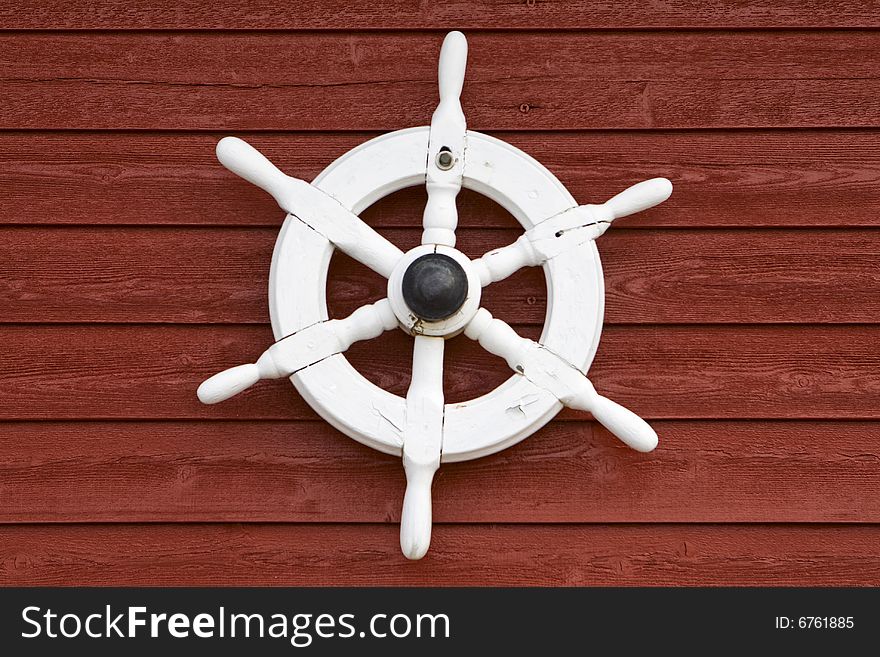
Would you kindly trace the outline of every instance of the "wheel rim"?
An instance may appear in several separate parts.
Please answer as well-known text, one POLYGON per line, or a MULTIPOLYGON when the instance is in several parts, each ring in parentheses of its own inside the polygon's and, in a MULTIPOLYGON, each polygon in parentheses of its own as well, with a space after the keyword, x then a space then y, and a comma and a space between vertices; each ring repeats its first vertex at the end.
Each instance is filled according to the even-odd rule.
MULTIPOLYGON (((386 453, 400 455, 406 411, 405 400, 371 383, 350 364, 343 354, 336 354, 291 376, 292 383, 305 400, 326 421, 355 440, 386 453)), ((504 384, 477 398, 445 406, 443 462, 467 460, 494 453, 528 437, 556 415, 563 406, 556 397, 514 373, 504 384)), ((558 256, 543 265, 548 291, 547 313, 540 342, 585 372, 594 358, 601 331, 604 302, 604 286, 598 251, 591 241, 558 256)), ((507 143, 479 132, 467 131, 468 158, 464 165, 463 186, 490 198, 511 213, 525 231, 550 216, 577 206, 576 201, 552 173, 531 157, 507 143)), ((427 150, 429 128, 420 126, 385 134, 362 144, 334 161, 311 183, 357 214, 387 195, 425 182, 425 159, 406 155, 427 150)), ((269 291, 271 321, 276 340, 328 318, 326 299, 327 274, 334 246, 296 218, 286 218, 273 253, 269 291)))

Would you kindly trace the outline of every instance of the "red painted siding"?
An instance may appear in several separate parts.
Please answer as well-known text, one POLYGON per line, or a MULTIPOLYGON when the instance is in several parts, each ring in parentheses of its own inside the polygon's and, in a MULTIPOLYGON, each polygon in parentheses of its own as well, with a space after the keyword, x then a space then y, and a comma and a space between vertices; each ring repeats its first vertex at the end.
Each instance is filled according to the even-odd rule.
MULTIPOLYGON (((548 2, 328 3, 290 8, 288 3, 67 2, 0 8, 0 444, 0 584, 514 584, 880 585, 880 258, 880 8, 866 2, 654 3, 650 12, 625 3, 548 2), (396 537, 404 479, 398 461, 355 444, 320 421, 288 385, 270 382, 215 408, 198 405, 194 389, 205 375, 258 354, 271 339, 266 298, 269 258, 282 216, 269 198, 221 168, 212 154, 218 136, 242 133, 283 168, 309 179, 341 153, 381 131, 426 123, 434 104, 436 53, 446 29, 466 28, 472 51, 463 103, 471 126, 508 140, 546 163, 582 202, 600 201, 641 178, 667 175, 676 185, 671 201, 610 230, 599 245, 607 281, 606 329, 591 376, 599 388, 653 421, 662 441, 650 456, 627 451, 587 417, 568 411, 527 441, 496 456, 441 468, 434 488, 437 526, 429 557, 414 565, 399 555, 396 537)), ((532 337, 539 333, 547 296, 540 271, 525 271, 485 293, 488 308, 532 337)), ((448 356, 447 397, 456 401, 484 392, 508 376, 504 367, 470 343, 455 340, 448 356)), ((472 193, 462 194, 460 244, 471 255, 511 241, 517 227, 500 208, 472 193)), ((409 342, 402 333, 352 350, 351 359, 373 381, 401 394, 409 381, 409 342)), ((416 244, 424 192, 410 189, 383 201, 364 217, 402 247, 416 244)), ((383 295, 382 281, 345 257, 336 257, 331 271, 331 310, 338 316, 383 295)))

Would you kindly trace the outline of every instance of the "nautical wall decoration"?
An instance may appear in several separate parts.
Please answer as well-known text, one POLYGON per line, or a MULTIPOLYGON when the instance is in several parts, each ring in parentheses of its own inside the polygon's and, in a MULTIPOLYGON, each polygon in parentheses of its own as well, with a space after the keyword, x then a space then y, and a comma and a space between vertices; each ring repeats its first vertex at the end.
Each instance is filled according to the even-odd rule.
POLYGON ((216 154, 223 166, 272 195, 287 215, 276 244, 270 272, 269 303, 275 342, 252 364, 239 365, 211 377, 198 388, 199 399, 206 404, 218 403, 262 380, 287 377, 316 412, 343 433, 382 452, 402 456, 407 483, 400 528, 401 551, 412 560, 426 555, 431 539, 431 484, 439 464, 482 457, 517 443, 538 430, 565 406, 586 411, 628 446, 647 453, 657 445, 657 435, 647 423, 632 412, 596 392, 586 375, 600 340, 604 300, 603 276, 595 242, 615 220, 662 203, 672 192, 671 182, 661 177, 641 182, 599 205, 580 205, 546 168, 516 147, 467 128, 460 100, 465 74, 468 42, 460 32, 450 32, 442 45, 439 64, 439 103, 428 127, 415 127, 382 135, 342 155, 310 183, 284 174, 246 142, 230 136, 219 141, 216 154), (512 328, 480 306, 481 289, 527 266, 542 266, 548 283, 548 304, 542 335, 537 342, 518 336, 512 328), (491 393, 466 402, 445 405, 442 378, 445 340, 462 334, 506 361, 514 375, 491 393), (526 232, 514 242, 472 260, 456 249, 456 198, 462 186, 487 196, 513 214, 526 232), (405 398, 386 392, 359 374, 342 355, 353 342, 371 339, 388 330, 402 330, 413 336, 412 380, 405 398), (428 188, 421 245, 405 253, 364 223, 357 215, 385 195, 422 183, 428 188), (337 248, 388 279, 387 297, 340 319, 329 319, 325 294, 330 257, 337 248))

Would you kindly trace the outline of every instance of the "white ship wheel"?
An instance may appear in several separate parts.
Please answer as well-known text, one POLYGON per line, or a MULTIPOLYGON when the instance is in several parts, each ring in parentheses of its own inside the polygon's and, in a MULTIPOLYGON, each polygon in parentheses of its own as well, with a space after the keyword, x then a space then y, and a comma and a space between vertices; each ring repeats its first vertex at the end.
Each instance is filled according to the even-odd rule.
POLYGON ((254 364, 240 365, 213 376, 198 388, 201 402, 217 403, 266 378, 289 377, 300 394, 322 418, 350 437, 383 452, 402 456, 407 482, 402 514, 400 540, 403 553, 410 559, 422 558, 429 546, 431 533, 431 484, 439 463, 471 459, 497 452, 533 434, 565 406, 589 412, 613 434, 638 451, 651 451, 658 438, 644 419, 597 393, 585 374, 595 354, 601 330, 604 299, 602 271, 594 240, 603 234, 613 220, 656 205, 670 196, 672 183, 662 177, 639 183, 600 205, 580 205, 544 166, 511 145, 467 128, 459 98, 465 75, 467 43, 461 32, 451 32, 444 41, 439 60, 439 103, 429 126, 396 131, 366 142, 333 162, 311 184, 285 175, 246 142, 229 136, 219 142, 216 153, 223 166, 271 194, 288 214, 277 241, 271 267, 269 303, 275 340, 254 364), (526 265, 544 267, 548 289, 547 313, 540 341, 526 339, 480 306, 481 288, 508 276, 526 265), (496 390, 466 403, 444 404, 442 373, 445 340, 462 333, 507 362, 515 374, 496 390), (456 197, 462 186, 484 194, 508 210, 526 230, 514 243, 471 260, 455 248, 457 219, 456 197), (377 387, 356 371, 342 354, 353 343, 398 328, 414 336, 412 379, 405 399, 377 387), (425 182, 428 194, 421 245, 404 254, 356 215, 390 193, 425 182), (335 247, 388 279, 387 298, 361 308, 344 319, 328 319, 325 291, 330 258, 335 247))

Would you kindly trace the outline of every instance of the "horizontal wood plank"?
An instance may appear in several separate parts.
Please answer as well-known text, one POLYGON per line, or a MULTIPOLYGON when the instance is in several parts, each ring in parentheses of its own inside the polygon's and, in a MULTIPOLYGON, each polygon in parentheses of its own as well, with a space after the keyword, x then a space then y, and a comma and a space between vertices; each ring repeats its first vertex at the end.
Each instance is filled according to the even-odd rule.
MULTIPOLYGON (((442 32, 325 34, 321 33, 89 33, 0 33, 0 49, 6 54, 0 72, 0 129, 351 130, 386 130, 426 124, 436 104, 436 59, 442 32)), ((470 36, 470 64, 462 101, 472 130, 539 130, 679 128, 880 127, 880 32, 762 31, 730 32, 562 32, 517 33, 475 33, 470 36)))
POLYGON ((522 586, 770 585, 783 586, 875 586, 880 584, 880 532, 878 526, 742 525, 568 525, 439 525, 434 530, 430 554, 422 561, 407 563, 398 551, 398 528, 392 525, 335 525, 235 524, 157 525, 8 526, 0 528, 0 582, 5 586, 64 585, 184 586, 188 585, 315 586, 339 585, 522 586))
MULTIPOLYGON (((731 323, 880 323, 880 279, 873 275, 880 249, 880 231, 875 229, 847 230, 631 230, 615 227, 598 241, 606 280, 606 323, 650 324, 731 323)), ((266 323, 269 264, 277 232, 274 228, 38 228, 0 228, 0 322, 266 323)), ((484 291, 483 304, 498 316, 524 324, 543 324, 546 307, 546 283, 541 268, 528 268, 484 291)), ((386 296, 386 280, 341 254, 333 259, 328 295, 332 316, 344 317, 359 307, 386 296)), ((458 247, 473 257, 515 240, 522 231, 463 228, 458 231, 458 247)), ((406 248, 419 244, 421 229, 382 229, 392 241, 406 248)))
MULTIPOLYGON (((607 327, 590 375, 598 390, 648 418, 880 419, 880 326, 744 326, 729 327, 681 326, 607 327)), ((283 381, 265 382, 226 402, 210 407, 199 404, 194 392, 201 381, 217 371, 256 358, 273 339, 268 326, 8 325, 2 327, 5 375, 0 381, 0 419, 312 419, 316 417, 289 384, 283 381)), ((444 387, 449 404, 479 396, 506 380, 511 374, 501 360, 484 352, 476 343, 461 337, 452 340, 447 350, 444 387)), ((347 353, 354 366, 375 383, 403 395, 410 381, 411 338, 396 330, 355 346, 347 353)), ((537 326, 519 326, 521 334, 537 338, 537 326)), ((562 418, 584 417, 580 414, 566 411, 562 418)))
POLYGON ((163 0, 137 4, 120 0, 56 0, 50 3, 33 0, 22 0, 14 5, 0 6, 0 29, 63 30, 127 30, 236 29, 251 30, 440 29, 456 26, 461 29, 591 29, 637 28, 875 27, 880 26, 880 14, 875 2, 770 0, 757 4, 726 0, 722 2, 652 2, 649 8, 639 3, 607 2, 588 2, 584 0, 513 2, 506 0, 444 0, 428 3, 393 0, 377 3, 364 0, 332 0, 319 3, 302 3, 292 12, 289 3, 276 0, 253 0, 246 4, 233 0, 212 1, 209 11, 199 0, 163 0))
MULTIPOLYGON (((492 132, 529 153, 553 171, 581 203, 602 202, 638 180, 661 175, 674 181, 673 198, 658 207, 619 222, 628 227, 880 226, 880 131, 876 130, 727 131, 570 132, 492 132)), ((284 216, 269 196, 223 169, 213 152, 223 133, 0 132, 0 224, 251 225, 278 227, 284 216)), ((288 173, 310 180, 341 154, 372 137, 376 133, 259 133, 243 135, 288 173)), ((381 227, 419 227, 426 194, 419 188, 393 194, 365 212, 366 221, 381 227)), ((476 193, 465 191, 458 198, 461 226, 513 227, 516 223, 503 209, 476 193)))
MULTIPOLYGON (((443 465, 435 478, 433 516, 437 523, 722 522, 880 522, 880 424, 871 422, 656 421, 661 446, 648 456, 629 450, 593 422, 554 422, 518 446, 484 459, 443 465)), ((5 456, 0 466, 0 523, 139 522, 399 522, 405 480, 399 459, 377 453, 350 440, 323 423, 311 422, 146 422, 0 423, 0 445, 5 456)))

